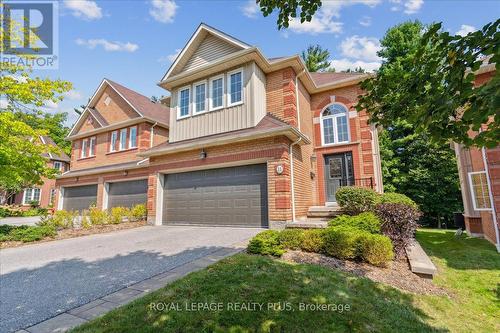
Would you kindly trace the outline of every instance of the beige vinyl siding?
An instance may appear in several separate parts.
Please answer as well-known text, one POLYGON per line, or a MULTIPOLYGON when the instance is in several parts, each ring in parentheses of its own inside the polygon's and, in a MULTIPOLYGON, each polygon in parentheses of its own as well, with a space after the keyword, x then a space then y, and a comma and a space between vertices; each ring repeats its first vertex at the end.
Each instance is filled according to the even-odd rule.
POLYGON ((225 56, 241 50, 239 48, 224 41, 219 38, 209 34, 200 44, 200 45, 193 54, 184 67, 181 72, 192 70, 225 56))
MULTIPOLYGON (((243 66, 243 103, 238 105, 195 115, 178 120, 177 117, 178 90, 174 89, 172 96, 171 103, 174 111, 170 113, 170 126, 169 141, 173 142, 200 137, 231 131, 252 127, 256 125, 262 118, 265 114, 266 107, 265 92, 265 83, 262 82, 263 73, 256 73, 261 71, 253 62, 243 66)), ((227 105, 227 76, 225 71, 224 84, 224 105, 227 105)), ((209 101, 210 91, 208 88, 206 106, 208 109, 209 101)), ((210 77, 206 78, 209 86, 210 78, 222 74, 218 73, 210 77)), ((193 103, 193 88, 191 88, 191 103, 193 103)))

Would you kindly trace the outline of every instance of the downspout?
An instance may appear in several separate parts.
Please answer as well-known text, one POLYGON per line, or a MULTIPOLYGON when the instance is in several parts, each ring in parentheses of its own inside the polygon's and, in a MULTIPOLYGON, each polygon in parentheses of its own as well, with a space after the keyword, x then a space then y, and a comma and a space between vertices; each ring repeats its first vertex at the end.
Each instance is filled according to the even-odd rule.
POLYGON ((154 127, 159 123, 157 122, 156 122, 152 125, 151 130, 150 146, 151 149, 153 147, 154 135, 154 127))
POLYGON ((304 68, 301 72, 296 75, 295 80, 295 89, 296 101, 297 119, 297 125, 299 132, 301 129, 300 115, 299 98, 299 93, 298 82, 298 78, 305 73, 305 72, 304 68))
POLYGON ((497 214, 496 212, 494 199, 493 197, 491 184, 488 166, 487 161, 485 148, 483 146, 481 150, 482 152, 483 163, 484 165, 487 182, 489 198, 492 209, 493 220, 495 232, 496 240, 496 247, 498 253, 499 251, 500 254, 500 241, 499 228, 497 220, 497 214))
POLYGON ((291 189, 292 213, 292 222, 296 222, 295 203, 294 179, 294 174, 293 153, 293 146, 297 145, 302 139, 302 137, 298 137, 300 138, 296 141, 290 144, 289 148, 290 168, 291 185, 291 189))

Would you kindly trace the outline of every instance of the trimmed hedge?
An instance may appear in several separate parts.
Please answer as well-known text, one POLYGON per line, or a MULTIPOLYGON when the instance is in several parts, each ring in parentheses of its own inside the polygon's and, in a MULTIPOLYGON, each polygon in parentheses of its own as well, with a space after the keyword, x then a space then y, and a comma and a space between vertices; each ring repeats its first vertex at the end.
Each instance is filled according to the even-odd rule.
POLYGON ((282 230, 279 234, 279 242, 284 248, 293 250, 300 249, 303 241, 303 231, 299 229, 284 229, 286 230, 282 230))
POLYGON ((329 227, 340 226, 345 226, 355 228, 376 234, 381 232, 381 222, 379 218, 372 212, 365 212, 355 216, 343 215, 337 217, 328 223, 329 227))
POLYGON ((324 248, 327 255, 341 259, 354 259, 358 257, 358 239, 362 233, 367 233, 355 228, 336 226, 338 227, 330 227, 325 230, 324 237, 324 248))
POLYGON ((276 230, 267 230, 258 234, 250 240, 247 249, 249 253, 266 255, 281 256, 285 251, 283 247, 280 243, 279 238, 280 232, 276 230))
POLYGON ((378 194, 373 190, 365 188, 349 186, 339 188, 335 194, 337 202, 345 213, 349 215, 356 215, 368 211, 373 211, 377 203, 378 198, 378 194))
POLYGON ((384 193, 379 195, 378 202, 379 204, 386 203, 391 203, 402 204, 407 205, 413 208, 418 209, 418 205, 411 199, 405 195, 404 194, 387 192, 389 193, 384 193))
POLYGON ((390 261, 394 259, 394 255, 392 243, 390 239, 386 236, 376 234, 372 234, 368 235, 365 234, 360 236, 360 239, 358 239, 359 245, 359 254, 361 259, 375 266, 384 266, 390 261))
POLYGON ((303 231, 303 236, 301 246, 302 251, 310 252, 321 253, 324 251, 324 229, 309 229, 303 231))

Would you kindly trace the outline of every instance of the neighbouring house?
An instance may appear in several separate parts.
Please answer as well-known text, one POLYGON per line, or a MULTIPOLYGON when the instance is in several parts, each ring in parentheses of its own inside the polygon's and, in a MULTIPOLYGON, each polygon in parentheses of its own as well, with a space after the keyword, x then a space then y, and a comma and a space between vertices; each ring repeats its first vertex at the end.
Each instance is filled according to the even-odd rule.
MULTIPOLYGON (((43 178, 43 185, 35 185, 13 195, 9 196, 6 203, 10 205, 19 205, 28 208, 32 205, 37 205, 44 208, 49 208, 53 206, 57 194, 56 185, 56 179, 51 179, 43 178)), ((51 153, 46 153, 42 155, 47 159, 48 166, 52 167, 62 173, 66 172, 69 168, 70 158, 61 150, 59 154, 51 153)), ((48 136, 40 136, 39 139, 42 144, 57 147, 56 143, 48 136)))
POLYGON ((104 209, 125 201, 120 197, 137 198, 147 203, 149 222, 153 224, 179 224, 278 227, 313 216, 329 215, 336 205, 335 191, 340 187, 349 185, 369 187, 382 192, 382 182, 377 129, 368 123, 368 114, 354 110, 358 95, 362 93, 359 83, 369 75, 354 73, 309 73, 299 55, 267 59, 259 49, 202 23, 194 33, 158 84, 171 94, 162 100, 163 106, 149 102, 143 95, 140 105, 133 105, 140 95, 108 80, 103 82, 69 136, 73 143, 71 171, 59 177, 57 183, 62 189, 58 205, 60 209, 84 209, 91 202, 104 209), (130 149, 128 143, 131 126, 138 122, 139 149, 130 149), (96 144, 95 154, 81 152, 96 144), (145 118, 144 108, 149 110, 149 117, 145 118), (149 140, 154 126, 154 140, 149 140))
MULTIPOLYGON (((495 245, 500 253, 499 221, 500 219, 500 145, 490 149, 488 148, 479 149, 473 147, 467 148, 460 144, 455 143, 454 145, 457 161, 460 180, 462 197, 464 206, 464 216, 466 229, 469 234, 474 236, 483 237, 495 245)), ((479 86, 490 80, 496 72, 495 64, 484 64, 476 73, 475 85, 479 86)), ((477 133, 471 133, 472 136, 477 133)))

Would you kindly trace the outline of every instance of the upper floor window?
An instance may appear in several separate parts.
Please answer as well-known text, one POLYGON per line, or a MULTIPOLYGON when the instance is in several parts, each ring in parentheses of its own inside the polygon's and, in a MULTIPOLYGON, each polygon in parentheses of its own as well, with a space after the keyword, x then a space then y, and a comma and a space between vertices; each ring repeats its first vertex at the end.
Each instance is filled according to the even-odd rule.
POLYGON ((129 133, 129 148, 136 148, 137 146, 137 127, 135 126, 133 127, 131 127, 129 133))
POLYGON ((96 139, 96 137, 92 137, 90 138, 89 147, 89 156, 95 156, 96 139))
POLYGON ((110 144, 109 151, 112 152, 116 151, 116 147, 117 137, 118 134, 117 131, 112 131, 114 132, 111 132, 110 144))
POLYGON ((179 107, 179 111, 178 118, 181 118, 189 116, 190 110, 190 88, 188 87, 183 89, 179 90, 179 99, 178 103, 179 107))
POLYGON ((29 188, 24 190, 23 203, 25 205, 33 203, 37 203, 38 204, 40 200, 40 194, 41 190, 38 188, 29 188))
POLYGON ((106 96, 105 101, 104 99, 104 103, 106 106, 110 106, 109 105, 111 102, 111 98, 110 96, 106 96))
POLYGON ((61 171, 62 169, 62 162, 58 161, 54 161, 53 166, 54 169, 61 171))
POLYGON ((81 158, 83 158, 87 157, 88 140, 89 139, 84 139, 82 140, 81 153, 81 158))
POLYGON ((468 174, 471 194, 474 208, 474 210, 491 210, 491 201, 490 201, 488 184, 486 172, 484 171, 477 172, 471 172, 468 174))
POLYGON ((345 143, 349 141, 348 116, 348 112, 347 108, 343 105, 338 103, 334 103, 326 107, 321 114, 321 125, 322 141, 322 145, 328 145, 332 144, 345 143))
POLYGON ((211 81, 210 86, 211 84, 210 93, 210 110, 213 110, 218 109, 223 107, 224 98, 224 77, 222 76, 217 76, 219 77, 212 78, 211 81))
POLYGON ((126 145, 127 143, 127 129, 125 128, 120 130, 120 150, 124 150, 128 147, 126 145))
POLYGON ((243 73, 241 69, 234 72, 228 73, 228 98, 229 96, 228 106, 238 104, 242 102, 243 84, 243 73))
POLYGON ((195 113, 198 113, 206 111, 206 83, 199 83, 194 85, 194 109, 195 113))

